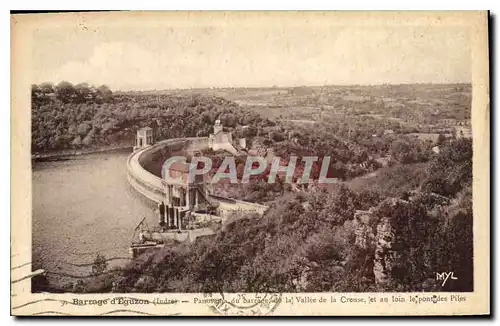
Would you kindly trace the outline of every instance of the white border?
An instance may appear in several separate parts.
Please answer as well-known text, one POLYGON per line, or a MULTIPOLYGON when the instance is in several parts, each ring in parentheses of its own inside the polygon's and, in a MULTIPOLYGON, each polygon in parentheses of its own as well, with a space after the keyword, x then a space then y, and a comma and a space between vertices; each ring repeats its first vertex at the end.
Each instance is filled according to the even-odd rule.
MULTIPOLYGON (((339 2, 310 0, 302 1, 289 0, 282 3, 272 3, 262 0, 257 0, 245 2, 229 1, 184 1, 165 5, 165 1, 151 1, 143 0, 136 2, 105 3, 101 0, 88 0, 84 3, 80 2, 56 1, 15 1, 15 9, 26 10, 32 8, 38 8, 46 10, 58 8, 73 9, 82 9, 83 5, 99 9, 114 9, 119 5, 121 9, 126 10, 136 9, 141 10, 163 9, 174 10, 226 9, 241 10, 294 10, 298 9, 307 10, 333 10, 384 10, 388 9, 397 10, 466 10, 491 9, 493 14, 500 12, 499 1, 487 1, 483 0, 467 1, 441 1, 424 0, 407 2, 382 0, 376 1, 367 1, 354 0, 339 2)), ((10 74, 4 73, 2 77, 2 91, 3 107, 0 120, 0 145, 4 152, 10 154, 10 74)), ((0 173, 1 201, 0 206, 3 211, 2 217, 10 220, 10 158, 5 157, 0 162, 1 166, 0 173)), ((2 16, 0 34, 4 45, 1 50, 4 67, 8 65, 10 73, 10 50, 6 44, 10 44, 10 16, 6 14, 2 16)), ((5 266, 2 270, 2 304, 3 310, 2 317, 9 316, 10 312, 10 298, 7 294, 11 292, 7 285, 7 280, 11 276, 5 266)), ((9 228, 3 226, 2 231, 3 245, 1 249, 5 261, 9 260, 10 250, 6 239, 10 239, 9 228)), ((416 322, 434 323, 455 322, 452 320, 420 320, 416 322)), ((497 94, 498 84, 493 84, 492 94, 497 94)), ((494 150, 499 151, 498 139, 494 140, 494 150)), ((256 320, 253 322, 266 323, 272 323, 277 321, 256 320)), ((497 190, 493 202, 498 202, 500 195, 497 190)), ((106 320, 89 320, 94 324, 99 324, 106 320)), ((497 113, 493 122, 498 126, 499 118, 497 113)), ((8 324, 17 321, 11 317, 7 319, 8 324)), ((493 80, 496 76, 496 71, 491 71, 491 77, 493 80)), ((495 232, 499 230, 499 223, 496 221, 495 232)), ((368 320, 356 320, 355 323, 364 323, 368 320)), ((496 258, 498 258, 498 251, 492 248, 496 258)), ((498 53, 491 60, 498 61, 498 53)), ((179 321, 169 320, 168 323, 175 323, 179 321)), ((337 320, 331 320, 336 323, 343 321, 337 320)), ((8 2, 2 2, 2 6, 8 2)), ((498 303, 498 299, 492 302, 498 303)), ((388 320, 380 320, 384 323, 388 320)), ((492 113, 495 108, 491 107, 492 113)))

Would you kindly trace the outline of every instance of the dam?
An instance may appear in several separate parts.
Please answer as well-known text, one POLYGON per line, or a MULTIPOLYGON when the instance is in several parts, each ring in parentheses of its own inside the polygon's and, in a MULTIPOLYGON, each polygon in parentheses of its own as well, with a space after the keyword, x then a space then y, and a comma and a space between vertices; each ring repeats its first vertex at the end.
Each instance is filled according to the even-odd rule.
POLYGON ((183 153, 186 157, 191 157, 204 150, 223 150, 234 155, 238 154, 238 146, 233 145, 231 133, 224 132, 221 124, 218 119, 214 126, 214 133, 207 137, 197 137, 169 139, 155 142, 152 129, 148 127, 139 129, 137 133, 136 145, 133 152, 127 159, 127 178, 130 185, 140 194, 158 206, 159 218, 158 223, 163 234, 170 234, 170 238, 180 241, 187 239, 194 240, 196 234, 206 234, 211 232, 201 230, 208 221, 215 221, 224 224, 232 214, 254 214, 263 215, 268 208, 264 205, 219 196, 212 194, 206 180, 198 178, 193 182, 188 182, 186 177, 189 172, 189 164, 179 162, 170 166, 169 171, 174 178, 165 179, 160 176, 161 172, 155 170, 152 166, 161 166, 164 161, 175 153, 183 153))

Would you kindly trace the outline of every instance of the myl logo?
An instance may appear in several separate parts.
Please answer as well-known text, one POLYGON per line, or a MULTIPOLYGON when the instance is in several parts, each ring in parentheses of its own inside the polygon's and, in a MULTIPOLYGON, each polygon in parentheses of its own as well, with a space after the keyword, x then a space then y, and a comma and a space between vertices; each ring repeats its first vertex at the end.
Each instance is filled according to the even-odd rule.
POLYGON ((458 278, 454 276, 454 272, 447 272, 437 273, 436 271, 436 280, 441 281, 442 281, 442 286, 444 286, 448 280, 449 279, 453 280, 457 280, 458 278))

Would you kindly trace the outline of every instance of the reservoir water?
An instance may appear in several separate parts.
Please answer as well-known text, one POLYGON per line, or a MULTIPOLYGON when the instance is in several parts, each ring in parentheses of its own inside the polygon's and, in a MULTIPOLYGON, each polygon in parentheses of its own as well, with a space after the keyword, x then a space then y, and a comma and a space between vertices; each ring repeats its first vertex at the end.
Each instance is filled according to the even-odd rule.
MULTIPOLYGON (((154 205, 136 193, 127 181, 126 160, 132 150, 121 150, 110 152, 77 156, 64 161, 38 162, 33 164, 32 183, 33 187, 32 248, 33 269, 42 268, 46 270, 50 281, 62 285, 66 282, 75 282, 77 278, 73 278, 63 275, 89 275, 92 266, 78 266, 92 263, 98 253, 104 255, 106 259, 129 256, 128 248, 132 240, 134 229, 144 216, 149 226, 154 226, 157 222, 154 205)), ((127 260, 117 259, 109 262, 109 266, 123 265, 127 260)))

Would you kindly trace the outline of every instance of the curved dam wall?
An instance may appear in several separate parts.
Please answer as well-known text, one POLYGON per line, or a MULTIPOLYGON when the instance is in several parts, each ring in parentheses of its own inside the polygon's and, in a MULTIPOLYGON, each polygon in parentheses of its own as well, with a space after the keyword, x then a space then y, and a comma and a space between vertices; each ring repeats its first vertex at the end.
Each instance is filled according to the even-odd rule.
POLYGON ((193 153, 195 151, 199 151, 211 148, 209 138, 205 137, 197 137, 195 138, 169 139, 158 143, 150 147, 147 147, 139 157, 139 163, 144 169, 157 176, 161 176, 161 169, 166 158, 174 156, 181 156, 189 158, 193 153))
POLYGON ((180 139, 170 139, 162 141, 148 147, 135 151, 128 157, 127 161, 128 181, 134 189, 147 198, 157 203, 159 203, 164 200, 164 181, 156 175, 160 175, 161 167, 165 158, 177 152, 178 155, 183 154, 190 150, 201 149, 204 144, 208 144, 208 138, 184 138, 180 139))
POLYGON ((154 152, 161 149, 165 144, 158 143, 158 144, 133 152, 127 159, 127 178, 130 184, 134 189, 145 197, 156 203, 160 203, 163 199, 164 195, 162 179, 143 168, 144 167, 140 164, 141 156, 144 161, 144 156, 148 157, 149 150, 154 152))
MULTIPOLYGON (((155 203, 159 203, 164 200, 164 186, 167 183, 159 177, 164 160, 168 157, 174 155, 188 155, 193 151, 203 150, 210 147, 210 139, 206 137, 194 137, 192 138, 168 139, 142 149, 137 150, 130 155, 127 160, 127 177, 130 184, 134 189, 142 195, 155 203)), ((216 204, 217 208, 221 216, 228 216, 229 214, 246 212, 256 213, 261 215, 266 211, 268 207, 264 205, 237 200, 214 195, 209 195, 209 199, 216 204)))

